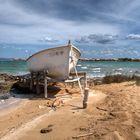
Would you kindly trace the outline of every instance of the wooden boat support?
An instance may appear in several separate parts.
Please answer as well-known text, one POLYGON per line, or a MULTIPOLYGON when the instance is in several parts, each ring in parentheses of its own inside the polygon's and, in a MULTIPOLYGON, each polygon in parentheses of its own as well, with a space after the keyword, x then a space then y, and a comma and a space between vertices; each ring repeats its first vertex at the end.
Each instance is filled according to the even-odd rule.
POLYGON ((44 86, 44 97, 47 98, 48 98, 48 94, 47 87, 49 82, 57 82, 72 83, 79 82, 77 81, 81 78, 83 78, 84 82, 83 87, 84 91, 86 88, 86 92, 85 90, 84 93, 87 93, 87 84, 86 72, 70 73, 70 75, 69 76, 73 78, 68 80, 63 81, 59 81, 54 79, 49 78, 48 76, 48 72, 46 71, 42 71, 40 72, 31 72, 30 74, 19 76, 17 76, 17 78, 20 82, 24 83, 28 82, 30 84, 25 84, 28 85, 28 86, 31 91, 35 90, 35 91, 38 95, 40 92, 40 84, 43 84, 44 86), (77 75, 78 74, 79 79, 76 77, 77 75))
MULTIPOLYGON (((83 77, 84 79, 84 89, 87 88, 87 81, 86 72, 79 72, 77 73, 79 77, 83 77)), ((72 72, 74 73, 70 73, 70 76, 76 76, 76 73, 72 72)))

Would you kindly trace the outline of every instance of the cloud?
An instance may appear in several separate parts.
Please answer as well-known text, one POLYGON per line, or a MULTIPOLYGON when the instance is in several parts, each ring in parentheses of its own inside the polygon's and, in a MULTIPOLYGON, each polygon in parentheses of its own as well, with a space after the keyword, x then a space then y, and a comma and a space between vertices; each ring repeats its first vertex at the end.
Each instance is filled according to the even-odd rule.
POLYGON ((49 1, 45 0, 14 0, 14 2, 24 10, 30 12, 31 14, 33 13, 44 16, 48 16, 66 20, 74 21, 80 23, 77 21, 87 22, 95 20, 105 20, 107 17, 107 20, 111 20, 116 18, 119 19, 119 17, 122 19, 120 15, 122 15, 124 11, 125 15, 131 5, 128 4, 130 3, 134 3, 130 0, 126 0, 122 1, 118 0, 119 1, 105 0, 82 0, 76 1, 53 0, 49 1), (127 9, 126 5, 130 6, 127 9), (116 15, 117 13, 117 17, 116 15))
POLYGON ((38 41, 44 42, 53 43, 55 43, 59 41, 50 37, 47 37, 47 36, 43 38, 38 41))
POLYGON ((96 42, 94 43, 105 44, 110 44, 114 43, 114 41, 119 37, 117 35, 113 35, 105 34, 106 35, 102 34, 91 34, 87 36, 83 36, 79 38, 81 39, 76 39, 75 41, 79 43, 93 43, 96 42))
MULTIPOLYGON (((140 51, 135 48, 139 48, 140 23, 140 14, 139 16, 140 8, 140 0, 119 0, 115 1, 109 0, 75 0, 71 1, 57 0, 0 0, 0 42, 4 43, 23 44, 43 44, 51 46, 52 42, 52 46, 56 43, 57 45, 66 43, 70 39, 80 43, 77 45, 86 45, 83 43, 87 43, 85 52, 92 52, 91 47, 87 48, 88 44, 95 47, 96 45, 99 50, 99 55, 101 50, 105 47, 107 48, 111 47, 115 50, 104 50, 103 53, 110 54, 110 57, 113 51, 113 56, 120 51, 116 48, 120 47, 123 52, 121 52, 122 56, 124 51, 126 52, 128 50, 123 50, 124 46, 134 46, 136 51, 140 53, 140 51)), ((31 46, 31 52, 38 51, 43 48, 39 47, 31 46)), ((10 46, 6 50, 6 46, 1 52, 5 50, 6 54, 8 49, 12 47, 10 46)), ((26 48, 20 45, 16 48, 26 48)), ((127 48, 132 49, 130 47, 127 48)))
POLYGON ((130 34, 126 36, 126 39, 135 40, 140 40, 140 34, 130 34))

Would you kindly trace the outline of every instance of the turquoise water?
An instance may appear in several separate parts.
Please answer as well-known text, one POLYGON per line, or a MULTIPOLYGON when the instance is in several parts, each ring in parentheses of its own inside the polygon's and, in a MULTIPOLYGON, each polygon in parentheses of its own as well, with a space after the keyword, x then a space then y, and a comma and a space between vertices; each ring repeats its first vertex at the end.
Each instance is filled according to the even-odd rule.
POLYGON ((140 73, 140 62, 124 62, 108 61, 97 61, 99 62, 91 61, 79 61, 78 65, 77 66, 78 70, 87 71, 88 75, 91 77, 102 77, 108 74, 108 75, 117 74, 131 75, 135 73, 140 73))
MULTIPOLYGON (((140 73, 140 62, 122 62, 104 61, 103 62, 101 61, 97 62, 93 61, 79 61, 77 67, 78 70, 81 71, 86 71, 88 75, 88 76, 93 77, 102 77, 108 74, 128 74, 130 75, 136 73, 140 73)), ((24 74, 29 72, 27 68, 27 65, 25 61, 20 61, 22 60, 17 61, 13 60, 1 60, 0 63, 0 73, 6 73, 15 75, 19 75, 24 74)))
POLYGON ((27 68, 27 65, 25 61, 19 61, 11 60, 7 60, 5 61, 0 61, 0 73, 6 73, 15 75, 19 75, 24 74, 29 72, 27 68))

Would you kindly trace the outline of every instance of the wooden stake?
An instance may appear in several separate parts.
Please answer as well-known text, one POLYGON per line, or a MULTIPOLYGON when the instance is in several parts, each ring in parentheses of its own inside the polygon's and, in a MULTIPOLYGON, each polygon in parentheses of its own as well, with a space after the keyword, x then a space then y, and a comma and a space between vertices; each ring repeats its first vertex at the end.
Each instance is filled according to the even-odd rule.
POLYGON ((46 72, 44 72, 44 94, 45 98, 48 98, 47 89, 47 79, 46 72))
POLYGON ((87 88, 87 80, 86 73, 84 73, 84 89, 87 88))
POLYGON ((87 108, 87 105, 89 93, 89 88, 85 88, 84 93, 83 104, 83 108, 87 108))

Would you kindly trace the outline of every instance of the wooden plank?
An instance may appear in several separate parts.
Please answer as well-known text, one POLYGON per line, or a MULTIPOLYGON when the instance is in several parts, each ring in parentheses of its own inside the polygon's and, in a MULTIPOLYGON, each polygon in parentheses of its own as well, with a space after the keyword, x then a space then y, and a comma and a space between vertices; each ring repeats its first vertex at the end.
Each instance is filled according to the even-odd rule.
POLYGON ((74 78, 76 79, 71 79, 63 81, 66 83, 71 83, 76 82, 81 79, 79 78, 74 78))
MULTIPOLYGON (((83 76, 87 73, 85 72, 78 72, 78 74, 77 72, 78 76, 83 76)), ((76 73, 73 72, 68 75, 72 76, 76 76, 76 73)))

